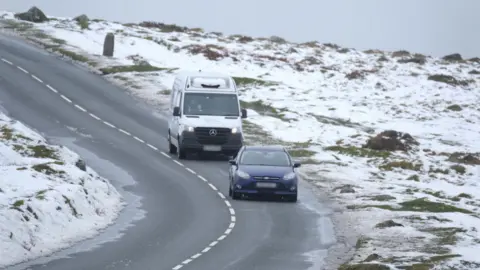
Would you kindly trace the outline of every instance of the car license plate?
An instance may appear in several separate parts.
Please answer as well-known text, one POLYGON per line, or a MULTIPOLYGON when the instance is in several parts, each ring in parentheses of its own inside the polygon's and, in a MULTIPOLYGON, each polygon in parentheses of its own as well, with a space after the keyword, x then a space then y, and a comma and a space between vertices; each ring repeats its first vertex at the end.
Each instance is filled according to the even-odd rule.
POLYGON ((221 146, 217 145, 204 145, 203 148, 204 151, 216 152, 221 151, 221 146))
POLYGON ((276 183, 267 183, 257 182, 256 185, 256 187, 261 188, 274 188, 276 187, 276 183))

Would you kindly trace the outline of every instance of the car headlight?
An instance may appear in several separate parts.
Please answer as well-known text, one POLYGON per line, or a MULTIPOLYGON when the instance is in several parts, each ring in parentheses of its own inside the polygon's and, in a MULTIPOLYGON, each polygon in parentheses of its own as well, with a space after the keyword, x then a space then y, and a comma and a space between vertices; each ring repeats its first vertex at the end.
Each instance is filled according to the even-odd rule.
POLYGON ((232 134, 235 134, 239 132, 239 128, 232 128, 231 131, 232 134))
POLYGON ((184 130, 189 132, 193 132, 194 131, 194 127, 190 126, 185 126, 184 130))
POLYGON ((284 175, 283 179, 286 180, 291 180, 295 178, 296 176, 297 175, 293 172, 291 172, 289 173, 285 175, 284 175))
POLYGON ((247 173, 239 170, 238 169, 236 173, 238 177, 245 179, 249 179, 250 177, 251 176, 247 173))

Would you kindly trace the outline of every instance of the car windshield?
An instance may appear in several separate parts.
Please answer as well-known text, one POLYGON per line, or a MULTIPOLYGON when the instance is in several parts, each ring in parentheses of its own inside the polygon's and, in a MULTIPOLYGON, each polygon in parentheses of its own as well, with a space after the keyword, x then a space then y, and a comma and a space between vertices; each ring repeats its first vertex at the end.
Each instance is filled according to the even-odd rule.
POLYGON ((240 114, 238 99, 236 94, 229 94, 207 93, 185 93, 184 100, 184 106, 183 110, 185 115, 200 115, 223 116, 239 116, 240 114))
POLYGON ((290 160, 288 156, 285 152, 281 151, 255 151, 251 150, 249 151, 245 151, 242 155, 239 164, 244 165, 249 165, 270 166, 290 166, 290 160))

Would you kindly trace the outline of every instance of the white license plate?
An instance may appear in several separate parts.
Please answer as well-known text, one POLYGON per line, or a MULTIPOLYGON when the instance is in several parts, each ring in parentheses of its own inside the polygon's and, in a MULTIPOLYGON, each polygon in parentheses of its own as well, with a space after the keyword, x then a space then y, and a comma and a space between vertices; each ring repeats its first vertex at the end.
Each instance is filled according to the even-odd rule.
POLYGON ((267 183, 257 182, 256 185, 256 187, 261 188, 276 188, 276 183, 267 183))
POLYGON ((204 151, 208 151, 215 152, 221 151, 221 146, 215 145, 204 145, 203 148, 204 151))

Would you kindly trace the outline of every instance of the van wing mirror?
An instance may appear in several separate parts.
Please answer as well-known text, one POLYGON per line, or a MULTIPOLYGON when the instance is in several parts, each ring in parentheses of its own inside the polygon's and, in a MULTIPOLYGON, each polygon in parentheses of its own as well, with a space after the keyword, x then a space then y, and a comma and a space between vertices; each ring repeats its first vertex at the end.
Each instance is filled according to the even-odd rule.
POLYGON ((180 107, 174 107, 173 110, 173 116, 181 116, 180 111, 180 107))
POLYGON ((294 162, 293 166, 294 168, 298 168, 301 167, 301 163, 297 161, 295 162, 294 162))
POLYGON ((232 159, 234 160, 229 160, 229 164, 234 165, 238 164, 236 162, 236 160, 232 159))
POLYGON ((245 109, 241 109, 241 118, 245 119, 246 117, 247 119, 247 110, 245 109))

